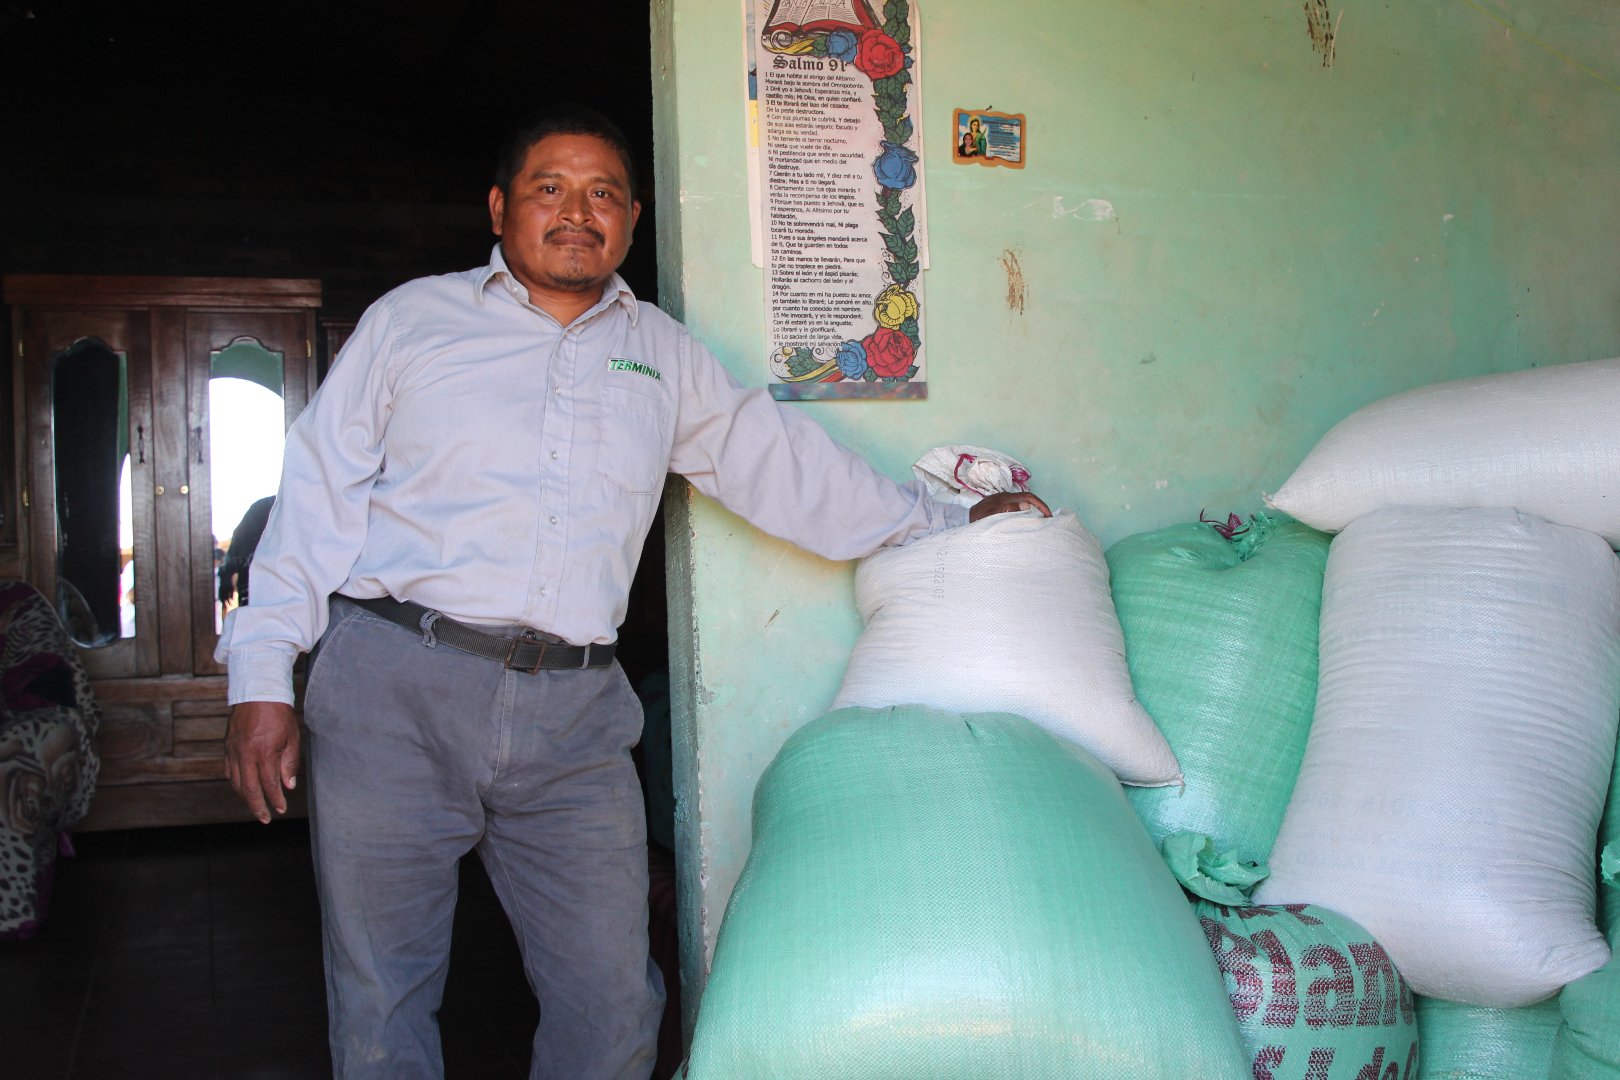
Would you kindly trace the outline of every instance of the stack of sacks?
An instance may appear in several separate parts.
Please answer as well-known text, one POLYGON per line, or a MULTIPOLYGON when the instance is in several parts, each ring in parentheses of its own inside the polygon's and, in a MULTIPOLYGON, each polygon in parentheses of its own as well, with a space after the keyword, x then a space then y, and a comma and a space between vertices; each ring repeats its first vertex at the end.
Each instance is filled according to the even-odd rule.
POLYGON ((1553 1047, 1550 1080, 1613 1080, 1620 1075, 1620 768, 1616 769, 1611 781, 1600 837, 1604 844, 1599 864, 1602 920, 1612 957, 1606 967, 1567 986, 1559 998, 1562 1020, 1553 1047))
POLYGON ((1418 994, 1494 1009, 1533 1005, 1606 962, 1610 951, 1595 926, 1592 863, 1598 819, 1611 774, 1620 697, 1620 567, 1606 541, 1620 537, 1620 360, 1445 383, 1371 405, 1335 428, 1271 502, 1320 529, 1342 529, 1329 557, 1322 608, 1320 689, 1303 767, 1272 856, 1272 876, 1255 894, 1263 902, 1318 902, 1345 912, 1376 934, 1418 994))
POLYGON ((1323 589, 1318 702, 1305 758, 1271 861, 1272 876, 1255 893, 1262 903, 1322 903, 1369 927, 1419 994, 1500 1008, 1532 1004, 1605 963, 1609 953, 1593 922, 1595 891, 1590 867, 1620 717, 1620 562, 1600 537, 1505 509, 1438 509, 1399 507, 1363 515, 1343 531, 1332 545, 1323 589))
POLYGON ((1255 1078, 1349 1080, 1418 1075, 1418 1032, 1413 996, 1380 944, 1362 927, 1328 908, 1310 905, 1259 907, 1247 897, 1275 840, 1306 744, 1317 688, 1317 631, 1329 537, 1304 525, 1257 515, 1246 528, 1234 517, 1227 525, 1185 524, 1126 538, 1106 553, 1137 696, 1162 729, 1185 773, 1185 788, 1131 788, 1126 794, 1183 887, 1198 898, 1196 910, 1226 984, 1255 1078))
POLYGON ((1412 994, 1383 949, 1365 929, 1328 908, 1308 905, 1263 908, 1250 901, 1246 890, 1261 879, 1299 768, 1309 730, 1317 685, 1317 629, 1329 537, 1314 529, 1257 515, 1245 529, 1234 517, 1227 525, 1185 524, 1126 538, 1108 549, 1112 585, 1136 693, 1164 733, 1184 771, 1184 788, 1131 788, 1126 794, 1184 888, 1198 898, 1196 910, 1226 984, 1255 1078, 1349 1080, 1417 1075, 1418 1033, 1412 994))
MULTIPOLYGON (((1120 783, 1171 786, 1182 779, 1174 755, 1133 692, 1103 551, 1071 512, 1002 514, 873 556, 856 571, 856 600, 865 623, 832 712, 792 736, 755 789, 752 851, 725 913, 686 1072, 694 1080, 758 1077, 857 1080, 1036 1080, 1110 1074, 1150 1080, 1246 1080, 1252 1073, 1218 970, 1191 909, 1125 799, 1120 783)), ((978 447, 945 447, 926 455, 915 470, 936 497, 970 505, 991 492, 1025 489, 1028 471, 1010 458, 978 447)))
POLYGON ((692 1080, 1053 1080, 1108 1075, 1143 1080, 1248 1080, 1251 1072, 1217 968, 1192 910, 1126 802, 1117 778, 1092 755, 1052 737, 1027 720, 1009 714, 965 716, 914 708, 836 711, 796 731, 763 775, 754 797, 753 847, 725 912, 685 1074, 692 1080))
MULTIPOLYGON (((864 559, 855 573, 856 603, 866 627, 853 651, 833 708, 920 705, 961 713, 1001 711, 1019 714, 1101 759, 1126 785, 1175 785, 1182 777, 1174 756, 1151 717, 1136 700, 1124 654, 1124 641, 1110 592, 1108 566, 1098 543, 1070 511, 1060 509, 1050 519, 1031 512, 999 514, 864 559)), ((936 449, 917 463, 916 472, 937 498, 970 505, 989 493, 1022 489, 1029 473, 1016 461, 984 448, 959 446, 936 449)))
POLYGON ((1107 550, 1114 600, 1123 631, 1130 674, 1138 698, 1164 734, 1184 773, 1184 787, 1132 788, 1126 793, 1155 843, 1181 831, 1207 835, 1217 849, 1249 862, 1266 862, 1283 817, 1304 750, 1316 697, 1318 620, 1329 537, 1297 522, 1280 523, 1261 515, 1230 539, 1206 523, 1189 523, 1125 538, 1107 550))

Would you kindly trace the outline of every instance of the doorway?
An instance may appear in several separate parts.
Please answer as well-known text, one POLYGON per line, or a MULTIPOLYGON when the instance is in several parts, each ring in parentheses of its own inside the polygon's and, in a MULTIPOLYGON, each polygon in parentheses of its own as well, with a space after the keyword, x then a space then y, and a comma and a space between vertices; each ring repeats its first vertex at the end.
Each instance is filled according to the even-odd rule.
MULTIPOLYGON (((642 300, 657 301, 649 10, 645 0, 562 5, 526 0, 403 0, 390 4, 338 5, 297 0, 273 6, 218 4, 134 5, 107 0, 62 5, 43 2, 0 4, 0 90, 11 168, 0 170, 0 273, 311 278, 323 283, 322 323, 341 328, 384 292, 412 278, 483 265, 493 244, 485 204, 498 138, 525 113, 548 101, 578 101, 601 109, 622 126, 639 158, 643 212, 622 275, 642 300)), ((621 641, 626 670, 648 696, 668 658, 661 517, 644 551, 621 641)), ((0 449, 0 576, 19 498, 9 436, 0 449)), ((10 424, 13 349, 0 351, 0 408, 10 424)), ((667 753, 642 755, 650 791, 667 753)))

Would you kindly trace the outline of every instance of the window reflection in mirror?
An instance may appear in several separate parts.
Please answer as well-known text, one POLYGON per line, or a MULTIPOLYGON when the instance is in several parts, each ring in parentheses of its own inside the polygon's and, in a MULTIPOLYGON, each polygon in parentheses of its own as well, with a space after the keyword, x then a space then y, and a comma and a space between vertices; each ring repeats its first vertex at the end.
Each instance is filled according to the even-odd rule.
POLYGON ((250 600, 251 560, 279 483, 285 436, 285 405, 283 397, 283 354, 269 351, 252 339, 242 338, 211 356, 209 391, 209 457, 212 529, 214 548, 215 633, 220 632, 225 612, 250 600))
POLYGON ((52 396, 57 537, 57 610, 74 641, 85 648, 103 646, 134 634, 133 555, 127 503, 119 497, 129 455, 127 359, 94 337, 80 340, 53 359, 52 396))

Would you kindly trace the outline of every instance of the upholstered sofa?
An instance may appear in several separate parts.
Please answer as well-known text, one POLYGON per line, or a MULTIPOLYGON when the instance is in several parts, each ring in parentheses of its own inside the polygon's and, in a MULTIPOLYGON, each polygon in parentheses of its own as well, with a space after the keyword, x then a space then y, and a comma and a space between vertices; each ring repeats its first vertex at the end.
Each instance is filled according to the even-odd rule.
POLYGON ((31 937, 44 920, 58 853, 67 846, 65 830, 85 816, 94 793, 98 767, 95 739, 99 716, 87 675, 52 606, 32 585, 0 578, 0 939, 31 937))

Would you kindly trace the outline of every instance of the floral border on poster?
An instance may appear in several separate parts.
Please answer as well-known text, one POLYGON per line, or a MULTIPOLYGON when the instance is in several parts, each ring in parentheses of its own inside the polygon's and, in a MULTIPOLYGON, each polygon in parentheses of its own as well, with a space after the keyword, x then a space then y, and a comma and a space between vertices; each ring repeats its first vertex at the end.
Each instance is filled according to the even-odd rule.
POLYGON ((884 131, 872 168, 879 187, 877 195, 880 236, 886 250, 886 286, 873 299, 874 331, 862 338, 845 340, 829 358, 826 348, 788 346, 772 349, 772 373, 784 384, 843 381, 877 383, 897 389, 918 374, 921 343, 919 320, 920 302, 911 287, 921 270, 914 212, 901 195, 916 184, 918 155, 912 147, 915 129, 907 110, 912 63, 910 0, 885 0, 883 24, 859 30, 843 27, 819 30, 766 42, 771 51, 830 58, 854 67, 872 80, 875 111, 884 131))

